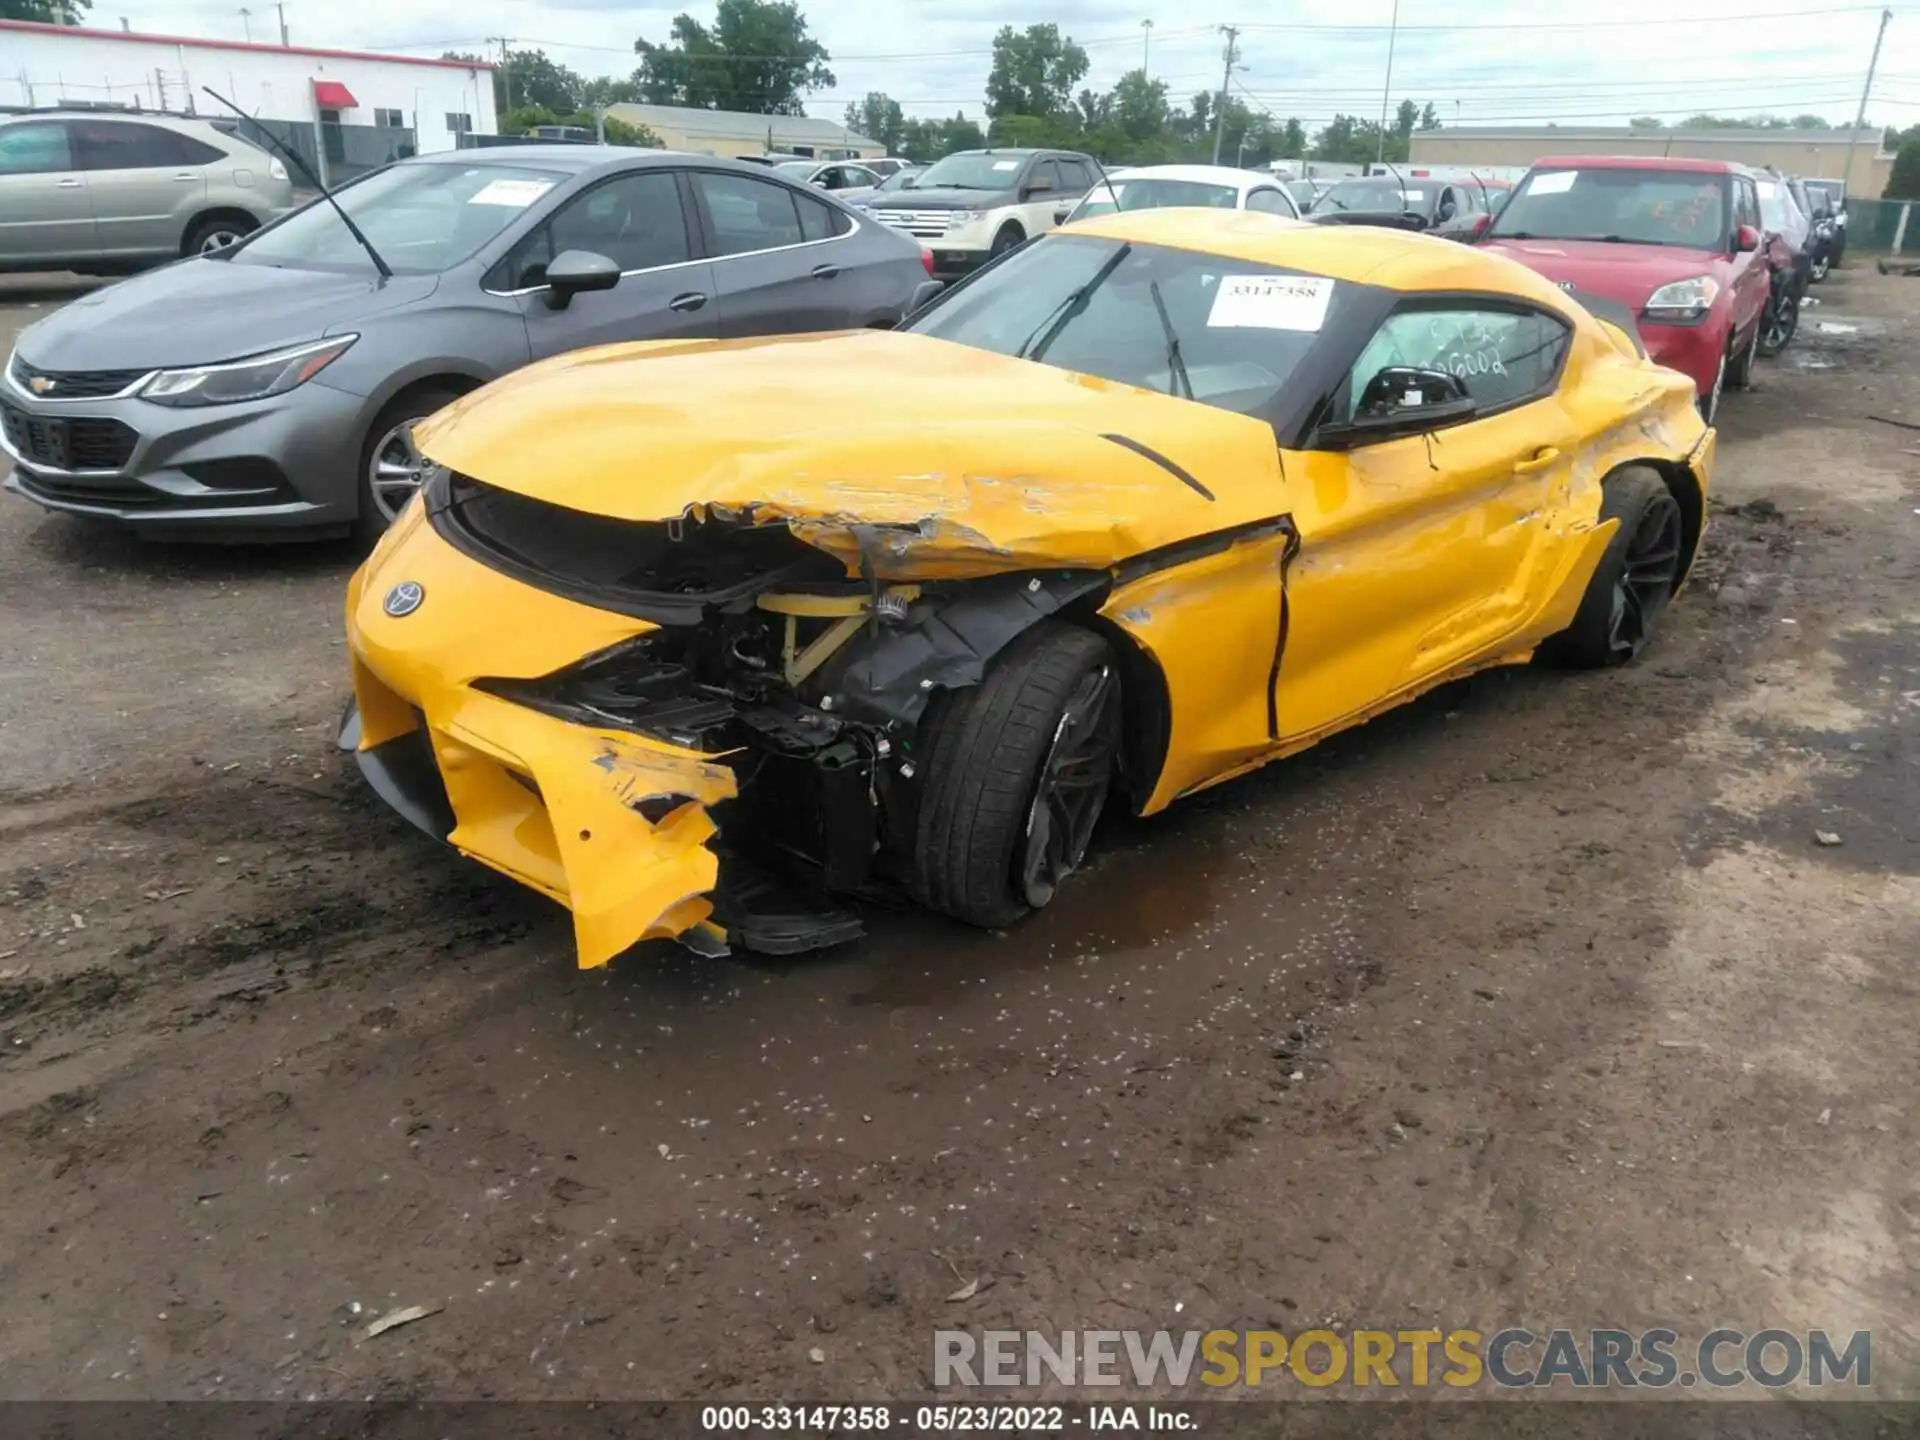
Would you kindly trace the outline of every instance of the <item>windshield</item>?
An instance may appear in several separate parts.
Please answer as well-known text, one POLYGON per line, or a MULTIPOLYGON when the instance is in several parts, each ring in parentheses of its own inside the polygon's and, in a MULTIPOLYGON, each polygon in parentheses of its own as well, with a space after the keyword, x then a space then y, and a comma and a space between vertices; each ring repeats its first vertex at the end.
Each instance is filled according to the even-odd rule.
POLYGON ((1790 226, 1784 188, 1775 182, 1757 181, 1756 186, 1758 192, 1762 221, 1765 229, 1776 234, 1786 234, 1790 226))
POLYGON ((934 163, 917 180, 916 189, 948 188, 988 190, 1005 190, 1013 188, 1026 159, 1025 155, 988 152, 958 152, 934 163))
POLYGON ((771 167, 776 172, 804 181, 810 178, 817 167, 815 162, 806 160, 782 162, 771 167))
POLYGON ((1534 171, 1523 179, 1489 231, 1489 238, 1595 240, 1710 250, 1724 248, 1728 234, 1726 177, 1706 173, 1625 168, 1621 169, 1534 171))
POLYGON ((1110 191, 1106 183, 1096 184, 1073 215, 1076 220, 1119 210, 1129 211, 1172 207, 1237 208, 1239 190, 1233 185, 1163 178, 1114 180, 1110 191))
POLYGON ((1334 281, 1219 256, 1061 233, 1016 252, 905 327, 922 334, 1199 401, 1218 408, 1251 414, 1268 412, 1325 329, 1338 287, 1334 281))
MULTIPOLYGON (((502 231, 566 175, 513 165, 400 163, 374 173, 334 193, 337 199, 396 275, 439 274, 467 258, 502 231)), ((321 199, 233 249, 233 263, 302 268, 370 269, 373 263, 330 205, 321 199)))
POLYGON ((1315 208, 1323 212, 1348 212, 1362 214, 1400 214, 1407 211, 1422 212, 1427 197, 1424 189, 1407 189, 1390 177, 1343 180, 1332 186, 1318 201, 1315 208))
POLYGON ((921 176, 924 172, 916 168, 908 167, 896 171, 879 184, 876 188, 878 192, 893 192, 908 188, 917 188, 921 176))

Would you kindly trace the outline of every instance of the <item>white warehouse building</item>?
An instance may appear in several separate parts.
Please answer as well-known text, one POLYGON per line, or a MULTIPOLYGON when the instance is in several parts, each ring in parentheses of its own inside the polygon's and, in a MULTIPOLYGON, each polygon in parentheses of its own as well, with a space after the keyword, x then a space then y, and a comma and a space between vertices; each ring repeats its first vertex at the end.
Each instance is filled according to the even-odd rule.
POLYGON ((258 118, 309 124, 412 130, 414 148, 419 154, 454 149, 459 131, 496 134, 497 125, 490 64, 54 25, 0 19, 0 110, 79 105, 226 115, 201 87, 209 85, 258 118))

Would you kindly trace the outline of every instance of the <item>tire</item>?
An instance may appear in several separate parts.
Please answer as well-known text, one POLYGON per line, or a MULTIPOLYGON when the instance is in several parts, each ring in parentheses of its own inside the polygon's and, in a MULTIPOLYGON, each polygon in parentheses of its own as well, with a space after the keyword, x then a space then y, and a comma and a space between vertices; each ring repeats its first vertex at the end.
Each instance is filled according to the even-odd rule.
MULTIPOLYGON (((1754 363, 1765 318, 1763 310, 1762 316, 1756 319, 1750 339, 1738 357, 1730 357, 1726 372, 1726 385, 1737 389, 1746 390, 1752 388, 1754 363)), ((1734 340, 1730 336, 1730 345, 1734 340)))
POLYGON ((989 250, 988 260, 996 259, 1025 241, 1026 237, 1019 227, 1012 224, 1004 225, 996 235, 989 250))
POLYGON ((1756 353, 1761 357, 1770 359, 1778 356, 1791 341, 1797 330, 1800 304, 1800 297, 1798 285, 1790 281, 1778 294, 1770 298, 1768 307, 1762 319, 1761 333, 1756 353))
POLYGON ((1708 393, 1697 396, 1696 404, 1704 422, 1711 425, 1715 422, 1726 384, 1729 367, 1729 356, 1723 352, 1718 363, 1713 384, 1708 393))
POLYGON ((363 443, 357 486, 357 508, 354 525, 357 538, 369 545, 383 534, 418 484, 425 467, 408 434, 413 423, 429 416, 459 397, 455 390, 439 387, 428 387, 407 392, 388 405, 373 422, 363 443), (397 446, 402 444, 411 457, 411 483, 403 483, 399 474, 388 474, 386 485, 377 484, 376 465, 392 470, 406 459, 397 446))
POLYGON ((1119 673, 1109 647, 1099 635, 1050 619, 1039 623, 1002 652, 979 685, 939 696, 923 722, 924 785, 915 838, 913 889, 926 906, 979 927, 1000 928, 1045 905, 1082 859, 1114 778, 1120 743, 1119 673))
POLYGON ((1621 521, 1593 574, 1571 625, 1541 647, 1544 659, 1570 668, 1597 669, 1626 663, 1642 651, 1678 583, 1684 531, 1678 503, 1660 475, 1644 466, 1627 466, 1606 479, 1599 521, 1621 521))
POLYGON ((197 221, 189 230, 183 243, 182 254, 188 256, 198 255, 224 248, 258 228, 254 221, 214 216, 197 221))
POLYGON ((1820 283, 1826 279, 1831 269, 1837 262, 1837 257, 1832 256, 1828 251, 1823 250, 1813 258, 1809 277, 1811 283, 1820 283))

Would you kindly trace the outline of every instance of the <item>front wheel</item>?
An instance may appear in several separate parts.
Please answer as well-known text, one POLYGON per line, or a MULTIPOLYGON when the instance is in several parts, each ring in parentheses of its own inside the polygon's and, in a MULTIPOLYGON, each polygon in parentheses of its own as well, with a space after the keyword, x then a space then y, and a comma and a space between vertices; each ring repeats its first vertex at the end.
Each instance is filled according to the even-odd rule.
POLYGON ((995 237, 989 252, 989 260, 997 258, 1024 242, 1025 237, 1018 227, 1010 224, 1002 228, 995 237))
MULTIPOLYGON (((1725 383, 1741 390, 1751 389, 1753 380, 1753 369, 1766 316, 1764 312, 1756 321, 1750 338, 1737 357, 1730 360, 1726 368, 1725 383)), ((1729 345, 1734 342, 1730 336, 1729 345)))
POLYGON ((1002 927, 1049 903, 1060 885, 1082 862, 1115 776, 1120 744, 1119 674, 1107 643, 1094 633, 1057 621, 1042 621, 1000 655, 979 685, 938 697, 923 724, 924 786, 915 839, 914 890, 927 906, 981 927, 1002 927))
POLYGON ((1814 283, 1823 282, 1828 276, 1831 266, 1831 258, 1829 253, 1823 252, 1813 259, 1810 271, 1810 280, 1814 283))
POLYGON ((1698 394, 1696 404, 1704 422, 1710 425, 1715 422, 1727 379, 1728 355, 1723 350, 1717 363, 1716 370, 1710 389, 1702 394, 1698 394))
POLYGON ((1618 520, 1619 525, 1594 572, 1571 625, 1541 647, 1544 658, 1574 668, 1602 668, 1626 663, 1641 652, 1677 586, 1681 572, 1684 529, 1679 505, 1661 475, 1649 468, 1633 466, 1622 469, 1605 482, 1599 521, 1618 520))
POLYGON ((394 400, 373 422, 363 449, 355 531, 362 541, 371 544, 389 527, 422 484, 429 465, 413 441, 413 425, 457 399, 454 391, 435 388, 413 391, 394 400))

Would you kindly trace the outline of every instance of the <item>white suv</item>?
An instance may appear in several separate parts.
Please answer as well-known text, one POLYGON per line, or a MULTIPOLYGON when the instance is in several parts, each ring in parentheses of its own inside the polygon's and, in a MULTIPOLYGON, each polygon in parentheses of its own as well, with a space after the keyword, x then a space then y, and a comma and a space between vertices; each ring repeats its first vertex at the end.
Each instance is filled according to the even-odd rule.
POLYGON ((1074 152, 1020 149, 988 149, 956 152, 940 160, 915 178, 912 188, 878 194, 867 203, 871 216, 920 240, 931 251, 934 273, 943 277, 962 275, 1026 240, 1054 228, 1056 213, 1078 201, 1097 181, 1101 168, 1091 157, 1074 152))

